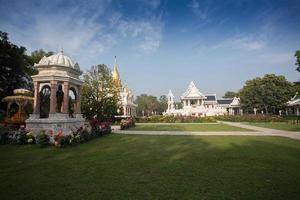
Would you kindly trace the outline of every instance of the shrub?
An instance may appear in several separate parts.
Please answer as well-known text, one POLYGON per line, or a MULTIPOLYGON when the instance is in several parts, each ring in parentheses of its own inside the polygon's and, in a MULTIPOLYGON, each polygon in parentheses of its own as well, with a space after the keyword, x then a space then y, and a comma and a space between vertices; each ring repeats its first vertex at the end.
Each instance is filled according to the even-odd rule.
POLYGON ((219 116, 215 116, 215 119, 218 120, 224 121, 239 122, 283 122, 287 120, 282 117, 277 115, 268 115, 256 114, 258 115, 250 114, 246 114, 242 116, 238 115, 231 115, 219 116))
POLYGON ((99 128, 100 126, 100 130, 102 134, 107 134, 111 133, 111 123, 109 122, 101 122, 99 128))
POLYGON ((42 131, 41 133, 36 136, 36 142, 40 147, 44 147, 48 145, 49 145, 49 136, 44 132, 46 131, 42 131))
POLYGON ((206 117, 188 116, 164 116, 160 115, 158 116, 151 116, 147 117, 137 118, 137 121, 141 123, 205 123, 216 122, 215 118, 213 117, 206 117))
POLYGON ((59 147, 64 147, 64 146, 69 144, 70 138, 71 137, 67 136, 62 135, 58 137, 57 141, 58 145, 55 145, 59 147))
POLYGON ((26 139, 28 144, 34 144, 35 142, 35 138, 32 133, 33 132, 28 131, 30 132, 26 133, 26 139))
POLYGON ((120 125, 120 129, 123 130, 130 128, 135 126, 135 122, 133 118, 129 118, 127 119, 122 119, 120 125))
POLYGON ((9 129, 7 127, 1 126, 0 129, 0 144, 4 144, 8 143, 8 139, 9 129))
POLYGON ((98 120, 95 118, 94 118, 90 120, 91 130, 92 134, 98 136, 105 134, 111 133, 111 123, 109 122, 102 122, 98 120))
POLYGON ((18 144, 20 145, 27 144, 26 130, 23 128, 18 129, 20 130, 10 132, 8 135, 8 139, 9 143, 14 144, 18 144))

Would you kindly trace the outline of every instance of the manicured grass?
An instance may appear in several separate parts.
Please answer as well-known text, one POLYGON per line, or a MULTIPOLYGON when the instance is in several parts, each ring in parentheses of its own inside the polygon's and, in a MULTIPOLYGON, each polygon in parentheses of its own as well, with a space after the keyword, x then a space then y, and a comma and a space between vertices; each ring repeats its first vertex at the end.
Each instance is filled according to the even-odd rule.
POLYGON ((204 132, 213 131, 253 131, 251 130, 245 129, 228 125, 226 124, 182 124, 178 123, 174 124, 156 124, 154 123, 150 124, 144 123, 146 124, 138 124, 137 123, 135 127, 130 128, 130 130, 145 131, 206 131, 204 132))
POLYGON ((0 146, 0 194, 1 200, 10 199, 137 199, 271 199, 300 199, 300 141, 278 137, 210 136, 203 137, 197 136, 143 136, 121 135, 109 135, 81 145, 59 149, 52 147, 42 149, 35 146, 16 146, 8 145, 0 146))
POLYGON ((283 122, 267 122, 265 123, 248 123, 251 125, 262 127, 276 129, 280 130, 293 131, 300 131, 300 124, 295 124, 283 122))

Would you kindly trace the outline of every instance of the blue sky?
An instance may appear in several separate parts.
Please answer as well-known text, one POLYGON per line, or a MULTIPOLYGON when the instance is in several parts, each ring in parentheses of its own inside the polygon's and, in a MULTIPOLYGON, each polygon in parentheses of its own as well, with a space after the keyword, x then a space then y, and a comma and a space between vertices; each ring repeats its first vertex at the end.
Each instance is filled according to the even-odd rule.
POLYGON ((108 0, 62 1, 52 0, 26 1, 0 0, 0 30, 8 32, 11 40, 16 44, 25 46, 29 52, 41 48, 50 51, 59 51, 60 47, 64 47, 64 52, 80 65, 83 71, 92 65, 104 63, 111 68, 115 54, 118 58, 119 68, 123 82, 133 89, 136 95, 143 93, 158 95, 166 94, 170 88, 177 97, 183 93, 190 81, 193 79, 202 93, 215 93, 220 97, 228 90, 236 91, 241 88, 246 80, 269 73, 285 75, 289 81, 295 81, 299 79, 299 75, 296 71, 294 54, 295 50, 300 49, 300 0, 207 0, 188 0, 184 1, 174 0, 165 1, 161 0, 108 0))

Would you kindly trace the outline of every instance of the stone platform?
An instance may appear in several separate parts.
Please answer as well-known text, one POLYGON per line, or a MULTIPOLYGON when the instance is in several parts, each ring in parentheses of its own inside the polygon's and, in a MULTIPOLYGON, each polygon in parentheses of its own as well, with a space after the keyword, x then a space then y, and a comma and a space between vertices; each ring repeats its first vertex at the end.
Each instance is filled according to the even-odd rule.
POLYGON ((61 130, 65 136, 72 133, 72 130, 75 130, 80 127, 84 127, 85 120, 82 116, 81 114, 76 115, 75 118, 71 118, 68 116, 69 115, 56 113, 57 114, 51 114, 50 113, 49 118, 38 118, 38 116, 34 115, 35 114, 30 115, 29 119, 26 120, 26 129, 28 129, 32 131, 34 135, 36 135, 40 133, 40 132, 44 130, 47 132, 51 130, 54 132, 61 130))

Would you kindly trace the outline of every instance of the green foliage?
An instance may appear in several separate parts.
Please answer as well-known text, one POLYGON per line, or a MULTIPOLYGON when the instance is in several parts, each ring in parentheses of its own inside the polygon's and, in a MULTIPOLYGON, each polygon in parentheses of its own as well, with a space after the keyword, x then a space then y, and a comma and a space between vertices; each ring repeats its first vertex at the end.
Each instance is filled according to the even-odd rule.
POLYGON ((9 133, 8 138, 9 143, 14 144, 18 144, 20 145, 27 144, 27 140, 26 133, 28 133, 24 130, 26 129, 18 129, 20 130, 12 131, 9 133))
POLYGON ((155 96, 144 94, 142 94, 136 98, 135 103, 138 105, 137 110, 137 115, 142 116, 143 116, 143 112, 144 110, 144 115, 147 116, 152 115, 152 111, 154 115, 155 111, 158 114, 162 114, 167 108, 167 97, 164 95, 160 96, 159 101, 155 96))
POLYGON ((45 147, 49 145, 49 136, 44 132, 46 131, 42 131, 41 133, 36 136, 36 143, 41 147, 45 147))
POLYGON ((278 113, 278 111, 284 109, 286 103, 295 93, 294 88, 292 83, 288 82, 284 76, 277 76, 273 74, 267 74, 263 77, 259 77, 251 80, 246 81, 246 83, 243 88, 239 92, 241 100, 241 104, 244 111, 249 113, 253 113, 253 109, 256 108, 260 111, 262 110, 266 113, 272 112, 273 114, 278 113))
POLYGON ((137 122, 142 123, 205 123, 215 122, 217 121, 213 118, 215 117, 202 117, 184 116, 163 116, 159 115, 161 116, 155 116, 143 117, 137 118, 137 122))
MULTIPOLYGON (((30 75, 35 71, 30 62, 29 58, 26 54, 26 47, 20 47, 10 42, 7 33, 0 31, 0 75, 1 73, 0 80, 0 100, 7 96, 12 95, 14 89, 19 88, 23 88, 32 89, 32 81, 30 75)), ((0 108, 5 110, 7 104, 0 101, 0 108)))
POLYGON ((52 55, 55 53, 51 51, 47 52, 46 52, 42 49, 40 49, 38 50, 33 51, 29 57, 29 60, 32 66, 36 63, 37 63, 45 56, 47 57, 52 55))
POLYGON ((128 129, 135 126, 135 120, 133 118, 129 118, 127 119, 122 119, 120 125, 120 129, 123 130, 128 129))
POLYGON ((0 126, 0 144, 4 144, 8 143, 9 128, 8 130, 8 128, 1 125, 0 126))
POLYGON ((120 90, 113 82, 110 71, 107 66, 102 64, 103 65, 92 66, 90 70, 84 75, 84 83, 82 93, 81 103, 82 107, 82 111, 85 117, 89 119, 95 117, 100 120, 103 121, 113 120, 115 115, 117 115, 117 111, 119 107, 120 94, 120 90))
POLYGON ((68 144, 69 144, 70 138, 69 136, 62 135, 60 136, 59 137, 57 141, 58 143, 58 147, 63 147, 68 144))
POLYGON ((228 91, 224 94, 223 98, 233 98, 238 96, 238 93, 232 91, 228 91))
POLYGON ((295 53, 296 61, 296 65, 299 66, 295 69, 299 72, 300 72, 300 50, 297 50, 295 53))

